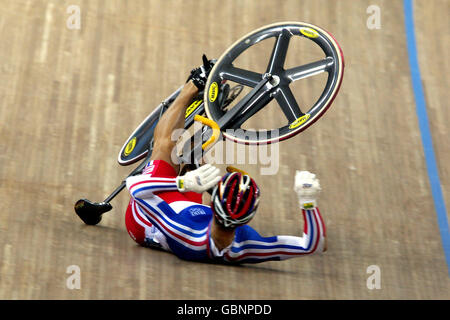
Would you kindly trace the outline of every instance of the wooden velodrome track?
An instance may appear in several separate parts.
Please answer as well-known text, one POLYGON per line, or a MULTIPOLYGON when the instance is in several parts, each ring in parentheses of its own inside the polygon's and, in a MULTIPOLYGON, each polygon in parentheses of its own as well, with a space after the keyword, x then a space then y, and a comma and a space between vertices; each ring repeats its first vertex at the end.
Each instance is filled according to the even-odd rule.
MULTIPOLYGON (((73 0, 69 1, 1 0, 0 5, 0 276, 0 299, 450 299, 450 282, 428 178, 416 112, 406 46, 403 1, 374 0, 312 1, 177 1, 73 0), (200 64, 202 52, 216 58, 237 39, 254 29, 277 21, 306 21, 323 27, 334 35, 344 50, 346 68, 342 88, 332 107, 319 122, 297 137, 279 144, 280 162, 277 175, 261 175, 257 165, 239 165, 254 175, 262 190, 260 210, 251 225, 264 235, 301 234, 302 222, 292 189, 295 170, 310 170, 319 176, 323 191, 319 203, 328 228, 328 250, 325 254, 284 261, 237 267, 185 262, 168 253, 141 248, 130 239, 124 225, 124 213, 129 197, 125 190, 112 202, 114 209, 95 227, 84 225, 73 211, 73 202, 82 197, 102 201, 133 168, 117 165, 117 154, 129 134, 159 102, 182 84, 191 68, 200 64), (381 8, 381 30, 368 30, 366 8, 373 3, 381 8), (82 288, 73 290, 66 288, 67 266, 80 266, 82 288), (66 27, 68 5, 78 5, 81 10, 81 29, 72 30, 66 27), (368 290, 366 283, 370 265, 378 265, 381 272, 381 289, 368 290)), ((445 201, 450 204, 449 93, 449 0, 416 1, 414 6, 418 54, 438 168, 445 201)), ((268 126, 279 115, 274 108, 264 122, 268 126)))

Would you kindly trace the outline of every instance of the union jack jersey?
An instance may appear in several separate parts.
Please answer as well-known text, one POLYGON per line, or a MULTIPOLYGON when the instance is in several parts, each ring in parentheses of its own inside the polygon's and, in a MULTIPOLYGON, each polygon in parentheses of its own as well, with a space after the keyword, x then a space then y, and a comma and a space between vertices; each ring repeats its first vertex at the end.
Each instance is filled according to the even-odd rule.
POLYGON ((304 221, 304 232, 302 237, 290 236, 281 236, 263 237, 249 225, 243 225, 236 228, 234 240, 230 246, 222 250, 217 249, 211 236, 211 224, 213 220, 213 214, 210 207, 201 203, 201 194, 189 192, 183 193, 178 191, 176 183, 176 172, 167 162, 160 160, 154 160, 149 162, 141 175, 129 177, 126 182, 131 198, 126 215, 126 225, 128 232, 133 239, 141 245, 151 247, 157 247, 173 253, 182 259, 200 261, 214 261, 226 263, 257 263, 273 260, 283 260, 323 251, 326 232, 324 223, 317 207, 309 210, 302 210, 304 221))

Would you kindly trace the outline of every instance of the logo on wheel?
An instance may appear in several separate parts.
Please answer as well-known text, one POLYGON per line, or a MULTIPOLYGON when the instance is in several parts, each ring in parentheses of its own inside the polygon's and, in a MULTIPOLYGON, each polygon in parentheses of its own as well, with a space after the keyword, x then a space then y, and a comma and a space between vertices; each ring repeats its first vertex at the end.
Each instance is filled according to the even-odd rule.
POLYGON ((125 148, 124 153, 125 156, 128 156, 134 149, 136 144, 136 140, 137 140, 135 136, 133 139, 129 141, 125 148))
POLYGON ((214 102, 217 98, 218 94, 218 86, 217 82, 213 82, 210 87, 209 90, 209 100, 210 102, 214 102))
POLYGON ((304 116, 300 117, 293 122, 289 125, 289 129, 293 129, 298 127, 304 123, 310 118, 310 114, 305 114, 304 116))
POLYGON ((306 27, 302 27, 301 29, 300 27, 300 32, 305 36, 309 38, 317 38, 319 35, 319 33, 315 30, 311 28, 306 27))

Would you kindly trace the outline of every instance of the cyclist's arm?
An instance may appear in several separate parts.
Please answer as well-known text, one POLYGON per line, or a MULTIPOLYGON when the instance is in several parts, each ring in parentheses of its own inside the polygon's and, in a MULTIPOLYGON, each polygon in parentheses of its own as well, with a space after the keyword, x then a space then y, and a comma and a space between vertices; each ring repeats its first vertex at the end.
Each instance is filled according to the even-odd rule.
POLYGON ((178 173, 180 166, 172 161, 172 153, 177 141, 172 141, 172 134, 175 129, 183 129, 185 124, 185 115, 186 109, 198 93, 198 90, 192 81, 188 81, 183 88, 178 96, 169 108, 162 116, 155 129, 154 134, 153 152, 150 160, 163 160, 170 164, 178 173))

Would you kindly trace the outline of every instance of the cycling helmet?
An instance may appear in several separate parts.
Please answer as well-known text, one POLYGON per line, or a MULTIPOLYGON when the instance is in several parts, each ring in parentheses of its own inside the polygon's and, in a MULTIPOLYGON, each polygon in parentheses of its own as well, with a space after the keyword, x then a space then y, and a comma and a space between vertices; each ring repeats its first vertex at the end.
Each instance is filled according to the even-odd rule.
POLYGON ((258 206, 260 191, 254 180, 247 175, 239 172, 232 172, 224 175, 219 183, 214 187, 212 194, 212 208, 217 222, 224 227, 231 228, 248 223, 252 219, 256 212, 258 206))

